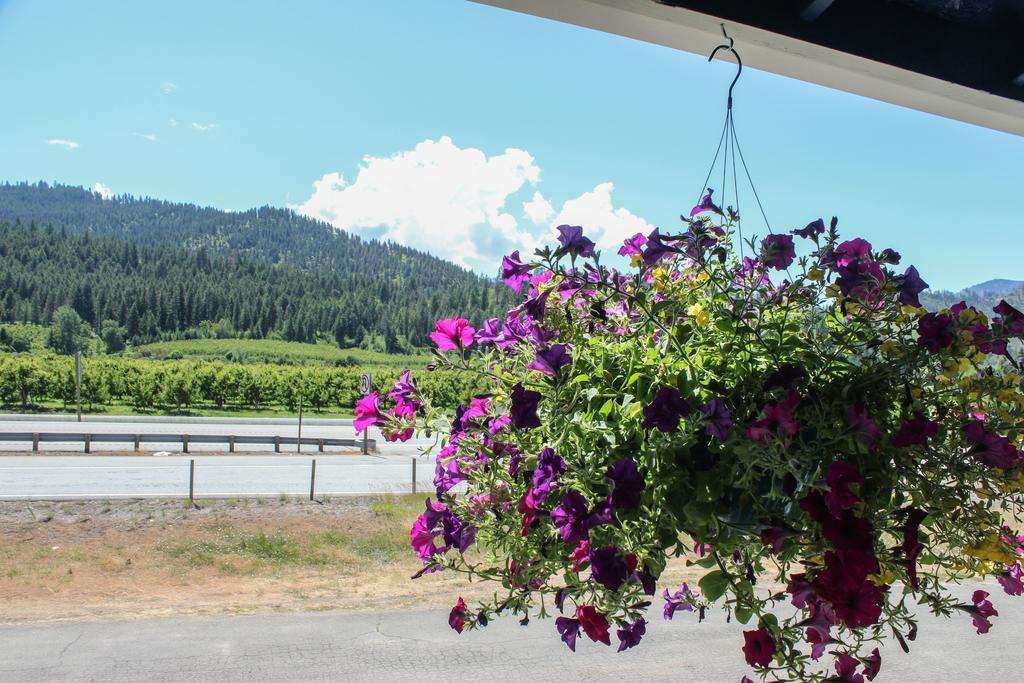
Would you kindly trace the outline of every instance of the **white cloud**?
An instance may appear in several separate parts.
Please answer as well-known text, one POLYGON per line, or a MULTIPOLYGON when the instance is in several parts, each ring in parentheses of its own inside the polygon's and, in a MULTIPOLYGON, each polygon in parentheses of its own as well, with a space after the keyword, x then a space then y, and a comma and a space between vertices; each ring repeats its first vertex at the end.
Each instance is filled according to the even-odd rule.
POLYGON ((537 235, 520 228, 516 218, 505 209, 509 198, 527 185, 536 185, 540 178, 540 169, 527 151, 513 148, 489 157, 479 149, 458 147, 446 136, 436 141, 424 140, 413 149, 387 157, 365 157, 354 181, 350 183, 339 173, 327 173, 314 183, 314 192, 306 202, 292 207, 302 214, 327 221, 336 227, 420 249, 485 273, 495 273, 501 254, 516 248, 530 252, 537 246, 537 235))
POLYGON ((50 139, 46 141, 46 144, 51 145, 60 146, 64 147, 69 150, 73 150, 79 148, 80 144, 76 142, 70 140, 62 139, 50 139))
POLYGON ((208 131, 216 127, 216 123, 210 123, 204 124, 193 122, 191 127, 202 132, 208 131))
POLYGON ((170 118, 168 122, 170 126, 177 128, 180 125, 178 121, 174 118, 170 118))
POLYGON ((611 182, 605 182, 597 185, 594 189, 564 203, 560 211, 550 225, 554 226, 566 224, 583 226, 585 235, 591 238, 600 249, 619 248, 623 240, 639 232, 646 233, 653 230, 653 226, 640 217, 621 207, 614 208, 611 195, 615 185, 611 182))
POLYGON ((176 84, 169 82, 164 82, 161 87, 162 93, 166 95, 172 94, 177 88, 176 84))
POLYGON ((111 199, 114 195, 114 194, 110 188, 99 182, 96 182, 93 187, 93 192, 101 197, 102 199, 107 200, 111 199))
POLYGON ((537 224, 543 224, 554 213, 554 209, 551 203, 538 191, 534 193, 533 198, 529 201, 523 203, 523 214, 533 222, 537 224))
POLYGON ((151 133, 134 133, 134 135, 150 142, 156 142, 158 138, 155 134, 151 133))

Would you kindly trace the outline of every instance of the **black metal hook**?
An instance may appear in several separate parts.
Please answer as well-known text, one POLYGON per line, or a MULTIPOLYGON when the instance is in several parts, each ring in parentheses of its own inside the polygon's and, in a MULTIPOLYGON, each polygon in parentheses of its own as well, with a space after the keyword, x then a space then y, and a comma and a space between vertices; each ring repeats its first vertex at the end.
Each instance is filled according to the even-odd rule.
POLYGON ((734 48, 734 39, 728 35, 723 24, 721 24, 723 36, 729 41, 728 44, 722 44, 715 47, 708 59, 709 62, 712 61, 719 50, 725 49, 731 52, 735 56, 738 66, 737 72, 729 88, 728 93, 727 109, 731 110, 733 101, 732 92, 741 74, 743 66, 740 56, 734 48))

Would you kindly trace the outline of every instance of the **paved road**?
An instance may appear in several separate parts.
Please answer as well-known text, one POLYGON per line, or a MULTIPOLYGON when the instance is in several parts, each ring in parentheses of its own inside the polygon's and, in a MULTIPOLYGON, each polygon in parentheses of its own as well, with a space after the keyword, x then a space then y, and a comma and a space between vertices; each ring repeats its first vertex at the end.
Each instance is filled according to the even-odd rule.
MULTIPOLYGON (((114 622, 0 626, 0 680, 12 683, 35 681, 267 681, 438 681, 454 680, 527 681, 726 681, 735 683, 746 672, 741 653, 743 626, 726 623, 717 613, 700 625, 690 613, 669 624, 655 617, 641 647, 622 653, 581 639, 575 656, 559 641, 552 620, 537 620, 522 628, 515 619, 501 619, 482 631, 457 635, 447 627, 447 612, 438 611, 346 612, 154 619, 114 622)), ((947 621, 924 615, 918 639, 909 657, 895 646, 883 650, 883 666, 877 682, 1000 681, 1019 680, 1024 661, 1020 632, 1024 622, 1024 599, 1013 599, 1001 594, 996 605, 1000 613, 989 635, 976 635, 966 614, 947 621)))
MULTIPOLYGON (((188 495, 189 459, 196 459, 196 497, 243 496, 309 495, 311 459, 317 459, 316 491, 322 494, 353 494, 409 491, 412 479, 411 459, 428 440, 412 440, 404 444, 386 444, 378 433, 371 433, 381 447, 379 453, 365 456, 350 448, 343 454, 320 454, 307 445, 303 454, 264 455, 274 447, 245 446, 260 454, 222 456, 223 446, 193 444, 191 455, 180 454, 180 444, 145 444, 150 451, 143 455, 54 455, 74 449, 71 445, 43 444, 43 455, 26 455, 32 444, 3 444, 7 454, 0 456, 0 499, 37 498, 71 498, 160 497, 188 495), (152 456, 163 449, 171 455, 158 457, 152 456)), ((143 422, 103 421, 92 419, 87 424, 88 430, 115 433, 173 433, 295 436, 294 427, 260 420, 202 421, 187 423, 150 420, 143 422)), ((74 421, 0 419, 0 432, 84 432, 83 425, 74 421)), ((317 437, 355 438, 350 421, 328 424, 304 424, 302 436, 317 437)), ((416 477, 418 490, 432 490, 433 460, 425 458, 419 460, 416 477)), ((125 448, 107 445, 108 450, 125 448)), ((99 443, 93 452, 104 448, 99 443)))

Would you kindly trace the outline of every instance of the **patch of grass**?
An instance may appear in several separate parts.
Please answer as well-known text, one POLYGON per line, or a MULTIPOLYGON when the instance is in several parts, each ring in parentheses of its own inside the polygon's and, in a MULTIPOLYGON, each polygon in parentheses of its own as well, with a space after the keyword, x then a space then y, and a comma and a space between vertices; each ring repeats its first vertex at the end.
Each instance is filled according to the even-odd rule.
POLYGON ((389 354, 355 348, 342 349, 333 344, 325 343, 311 344, 269 339, 196 339, 159 342, 135 347, 124 353, 128 356, 159 359, 172 358, 185 358, 252 363, 272 363, 294 365, 332 365, 341 364, 395 368, 423 365, 431 361, 428 354, 389 354))

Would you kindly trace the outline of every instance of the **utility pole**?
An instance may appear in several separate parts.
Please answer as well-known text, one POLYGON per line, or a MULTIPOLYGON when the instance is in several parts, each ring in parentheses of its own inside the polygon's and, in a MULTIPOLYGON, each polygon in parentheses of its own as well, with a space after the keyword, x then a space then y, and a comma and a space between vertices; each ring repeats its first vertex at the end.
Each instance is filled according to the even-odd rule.
POLYGON ((75 370, 76 392, 76 405, 77 421, 82 423, 81 396, 81 389, 83 369, 82 366, 82 355, 81 351, 76 351, 75 356, 75 370))

